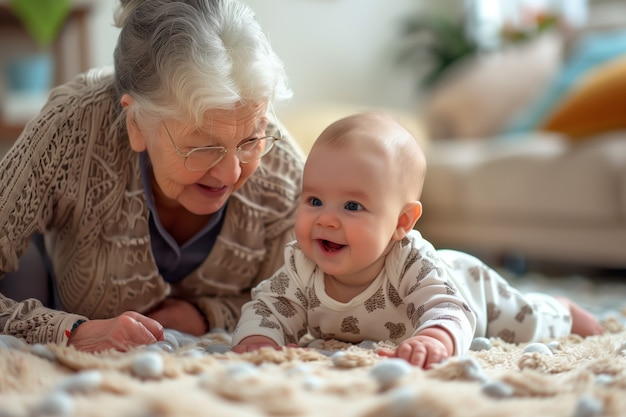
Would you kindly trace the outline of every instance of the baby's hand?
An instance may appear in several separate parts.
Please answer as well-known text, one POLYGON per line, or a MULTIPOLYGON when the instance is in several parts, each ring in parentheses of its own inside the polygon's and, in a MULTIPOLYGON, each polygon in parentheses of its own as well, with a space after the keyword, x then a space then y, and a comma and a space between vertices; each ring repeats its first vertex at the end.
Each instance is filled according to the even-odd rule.
POLYGON ((232 351, 236 353, 240 353, 251 352, 259 349, 263 347, 271 347, 275 349, 280 349, 280 346, 271 339, 267 337, 263 336, 256 335, 254 336, 249 336, 240 341, 239 344, 232 347, 232 351))
POLYGON ((379 355, 383 356, 403 359, 415 366, 423 367, 425 369, 429 369, 436 364, 451 356, 454 350, 453 340, 447 331, 442 328, 434 328, 427 329, 412 337, 400 343, 398 347, 394 351, 390 350, 379 350, 379 355))

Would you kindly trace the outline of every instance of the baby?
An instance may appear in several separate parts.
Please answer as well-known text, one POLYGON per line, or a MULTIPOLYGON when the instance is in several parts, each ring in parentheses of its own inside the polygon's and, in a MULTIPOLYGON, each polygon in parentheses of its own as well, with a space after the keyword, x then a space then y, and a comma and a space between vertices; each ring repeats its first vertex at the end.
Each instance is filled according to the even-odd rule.
POLYGON ((428 368, 451 356, 466 353, 474 337, 499 337, 508 342, 523 342, 564 336, 573 331, 583 336, 602 333, 601 327, 593 316, 565 298, 558 299, 541 293, 523 294, 509 285, 499 274, 479 260, 465 253, 449 250, 437 250, 413 228, 422 213, 422 205, 419 200, 426 172, 425 157, 415 138, 392 118, 385 114, 366 112, 343 118, 325 129, 312 147, 304 169, 302 194, 295 223, 296 240, 285 248, 285 265, 253 290, 253 299, 244 305, 241 318, 233 336, 233 351, 241 353, 265 346, 277 347, 297 343, 307 333, 318 339, 333 339, 354 343, 366 340, 395 342, 396 350, 379 350, 380 355, 405 359, 413 365, 428 368))

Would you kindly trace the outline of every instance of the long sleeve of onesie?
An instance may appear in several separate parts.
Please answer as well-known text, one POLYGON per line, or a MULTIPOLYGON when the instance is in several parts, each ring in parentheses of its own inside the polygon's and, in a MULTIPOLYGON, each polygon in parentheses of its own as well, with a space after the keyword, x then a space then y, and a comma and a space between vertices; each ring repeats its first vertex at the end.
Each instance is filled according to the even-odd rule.
POLYGON ((299 251, 296 244, 288 245, 285 252, 285 266, 270 278, 257 286, 253 291, 253 300, 243 307, 242 317, 233 336, 233 345, 250 335, 262 335, 274 340, 277 344, 296 343, 308 332, 315 338, 340 340, 355 343, 365 340, 381 341, 386 340, 398 343, 425 328, 439 326, 450 332, 454 339, 456 355, 466 352, 472 339, 475 325, 475 316, 446 275, 447 271, 438 261, 435 250, 416 233, 412 232, 408 238, 396 244, 387 257, 384 268, 368 288, 348 302, 343 303, 329 297, 324 290, 324 273, 299 251))

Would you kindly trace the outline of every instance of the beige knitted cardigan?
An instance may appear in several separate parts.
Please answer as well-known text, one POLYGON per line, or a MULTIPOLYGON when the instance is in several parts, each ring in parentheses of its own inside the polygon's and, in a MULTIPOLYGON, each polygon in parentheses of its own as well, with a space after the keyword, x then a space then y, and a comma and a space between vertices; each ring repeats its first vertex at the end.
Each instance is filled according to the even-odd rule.
POLYGON ((250 288, 282 266, 284 245, 294 238, 293 225, 303 166, 303 154, 290 138, 279 142, 274 150, 264 157, 258 170, 230 200, 226 211, 222 229, 208 258, 181 282, 169 285, 159 274, 151 249, 149 230, 149 215, 140 174, 139 154, 131 150, 125 129, 111 129, 117 115, 112 71, 100 69, 78 76, 74 81, 53 90, 41 114, 32 120, 0 165, 0 276, 16 269, 32 235, 44 231, 47 251, 52 261, 61 303, 69 313, 47 309, 34 299, 19 303, 0 295, 0 332, 17 336, 31 343, 66 343, 68 329, 79 318, 110 318, 128 310, 146 312, 168 296, 183 297, 191 301, 206 315, 212 328, 234 329, 242 303, 249 299, 250 288))

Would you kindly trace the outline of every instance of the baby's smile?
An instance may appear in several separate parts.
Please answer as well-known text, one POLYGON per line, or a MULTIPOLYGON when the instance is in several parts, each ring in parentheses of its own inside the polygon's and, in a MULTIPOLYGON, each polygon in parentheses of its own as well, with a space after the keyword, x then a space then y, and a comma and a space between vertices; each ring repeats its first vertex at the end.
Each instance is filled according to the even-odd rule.
POLYGON ((320 245, 322 249, 328 252, 335 252, 340 250, 344 248, 346 246, 341 244, 340 244, 326 240, 319 240, 320 245))

